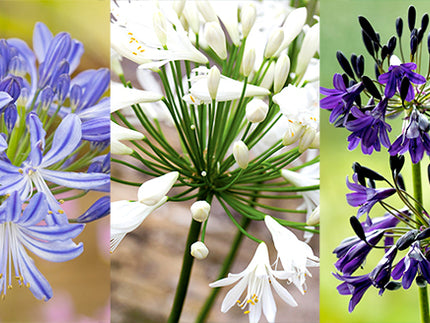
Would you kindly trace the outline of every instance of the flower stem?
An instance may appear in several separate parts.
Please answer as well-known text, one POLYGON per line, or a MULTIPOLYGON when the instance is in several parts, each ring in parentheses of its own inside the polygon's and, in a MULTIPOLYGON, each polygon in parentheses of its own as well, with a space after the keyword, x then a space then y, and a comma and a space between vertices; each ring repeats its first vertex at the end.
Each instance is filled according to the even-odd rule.
MULTIPOLYGON (((414 191, 414 197, 417 201, 416 206, 417 210, 421 210, 420 203, 422 206, 423 198, 422 193, 421 174, 420 163, 412 164, 412 175, 414 191)), ((429 323, 430 321, 429 304, 427 291, 427 287, 425 286, 423 287, 419 287, 419 294, 421 313, 421 322, 425 323, 429 323)))
POLYGON ((168 323, 174 323, 178 322, 181 314, 187 291, 190 278, 191 271, 194 259, 190 252, 191 245, 198 240, 199 235, 202 223, 198 222, 193 219, 189 230, 186 244, 183 259, 182 267, 178 284, 176 291, 174 300, 168 321, 168 323))
MULTIPOLYGON (((238 230, 232 244, 229 252, 226 258, 225 258, 217 280, 223 278, 227 275, 234 260, 241 243, 244 236, 240 230, 238 230)), ((220 288, 214 288, 209 295, 206 300, 202 308, 199 313, 197 318, 195 322, 198 323, 202 323, 206 321, 207 317, 220 290, 220 288)), ((246 229, 251 221, 248 217, 243 217, 240 224, 242 228, 246 229)))

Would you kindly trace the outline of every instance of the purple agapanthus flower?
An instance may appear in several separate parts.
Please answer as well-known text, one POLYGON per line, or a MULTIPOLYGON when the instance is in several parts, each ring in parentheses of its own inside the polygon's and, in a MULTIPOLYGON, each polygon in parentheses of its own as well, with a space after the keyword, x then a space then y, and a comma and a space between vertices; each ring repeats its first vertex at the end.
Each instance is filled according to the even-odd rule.
POLYGON ((397 280, 402 278, 402 285, 404 289, 408 289, 411 285, 415 278, 418 272, 419 272, 426 281, 430 284, 430 262, 426 258, 422 252, 420 247, 419 242, 414 242, 411 246, 406 256, 402 258, 393 270, 391 274, 393 278, 397 280))
POLYGON ((352 295, 349 304, 348 309, 351 313, 362 298, 364 294, 372 285, 372 281, 369 277, 369 275, 354 276, 346 275, 343 276, 335 273, 333 275, 339 280, 344 282, 337 287, 338 292, 342 295, 352 295))
MULTIPOLYGON (((385 91, 385 97, 389 98, 393 97, 396 92, 396 90, 400 92, 400 86, 403 76, 407 76, 410 82, 416 84, 423 84, 426 82, 426 78, 417 73, 413 72, 418 66, 414 63, 411 62, 398 65, 391 65, 388 72, 383 74, 378 77, 378 81, 383 84, 386 84, 385 91)), ((405 97, 406 101, 412 101, 415 96, 414 90, 412 84, 410 84, 406 98, 405 97)))
POLYGON ((363 112, 355 106, 351 108, 351 113, 356 119, 346 122, 345 127, 353 133, 348 138, 349 144, 347 149, 351 150, 355 149, 361 140, 362 153, 366 154, 371 154, 373 150, 380 151, 381 144, 387 148, 391 147, 388 134, 391 130, 391 126, 385 122, 385 116, 388 99, 385 98, 379 102, 377 106, 372 110, 363 112))
POLYGON ((373 223, 369 215, 371 209, 376 203, 381 201, 387 198, 395 193, 397 191, 393 188, 384 188, 378 189, 361 185, 358 181, 358 176, 355 172, 353 175, 353 182, 349 182, 347 177, 347 187, 354 192, 346 194, 347 202, 352 206, 356 207, 360 206, 356 216, 359 217, 367 212, 367 217, 366 222, 369 226, 373 223))
POLYGON ((8 159, 0 160, 0 195, 8 194, 12 191, 19 191, 22 200, 28 199, 31 195, 33 191, 33 184, 37 191, 45 193, 52 215, 47 217, 46 221, 50 224, 63 223, 68 221, 48 186, 46 181, 52 182, 67 187, 85 190, 93 189, 97 189, 105 191, 109 190, 110 175, 101 173, 87 173, 67 172, 59 170, 54 166, 65 159, 76 150, 81 140, 81 123, 77 115, 71 114, 64 118, 56 130, 50 150, 45 153, 45 137, 46 133, 40 120, 35 113, 30 113, 27 118, 27 122, 30 134, 31 150, 28 157, 21 166, 12 165, 8 159))
POLYGON ((49 283, 36 267, 27 250, 41 258, 53 262, 63 262, 73 259, 81 254, 83 250, 82 243, 76 244, 71 240, 83 231, 84 225, 66 223, 59 225, 48 225, 42 222, 48 213, 48 207, 44 193, 36 193, 22 212, 23 205, 19 192, 15 191, 0 205, 0 284, 1 295, 6 295, 7 288, 12 287, 12 280, 29 289, 37 299, 49 300, 52 296, 52 289, 49 283))
POLYGON ((360 94, 363 90, 364 86, 361 82, 349 87, 345 85, 343 78, 340 74, 336 73, 333 78, 334 89, 320 88, 320 93, 328 96, 320 100, 320 107, 327 110, 331 111, 329 119, 330 123, 334 123, 343 115, 346 120, 350 112, 350 110, 353 105, 354 101, 360 94))
POLYGON ((414 108, 409 117, 405 118, 405 121, 402 133, 393 143, 389 150, 390 155, 403 154, 407 151, 410 153, 411 159, 414 164, 418 163, 423 157, 424 151, 430 156, 430 137, 428 133, 430 125, 427 117, 414 108))

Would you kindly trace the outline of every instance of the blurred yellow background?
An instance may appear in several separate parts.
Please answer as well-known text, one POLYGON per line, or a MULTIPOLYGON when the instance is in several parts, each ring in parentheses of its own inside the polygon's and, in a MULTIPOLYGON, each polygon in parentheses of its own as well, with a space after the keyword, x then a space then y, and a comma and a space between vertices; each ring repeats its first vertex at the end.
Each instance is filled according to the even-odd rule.
MULTIPOLYGON (((109 233, 109 219, 104 219, 95 223, 88 224, 82 234, 73 240, 84 243, 84 253, 74 260, 63 263, 50 263, 34 257, 37 266, 50 283, 54 292, 53 298, 47 303, 36 300, 26 288, 20 288, 15 285, 13 289, 8 292, 4 301, 0 301, 0 322, 109 322, 110 266, 108 249, 109 233)), ((0 38, 22 38, 32 49, 32 35, 35 22, 40 21, 45 23, 54 35, 62 31, 66 31, 84 44, 85 52, 81 60, 81 64, 75 74, 83 70, 91 68, 109 67, 110 56, 109 21, 109 12, 110 2, 106 0, 29 1, 17 0, 6 1, 2 0, 0 4, 0 38)), ((66 212, 73 217, 77 217, 91 205, 99 195, 94 194, 77 202, 65 203, 66 212)))
MULTIPOLYGON (((348 191, 346 185, 346 176, 351 177, 353 173, 351 167, 354 161, 370 167, 390 179, 390 173, 387 149, 383 147, 379 153, 374 153, 370 156, 362 154, 360 146, 352 152, 347 150, 347 136, 351 133, 343 129, 334 128, 328 121, 329 112, 321 110, 321 250, 320 321, 326 323, 349 322, 388 322, 419 322, 419 307, 417 289, 413 287, 406 291, 402 289, 394 292, 385 291, 382 297, 378 295, 378 290, 372 288, 368 290, 351 315, 348 311, 349 296, 338 295, 336 287, 340 282, 331 275, 335 270, 334 264, 337 260, 332 251, 345 238, 354 234, 349 224, 349 217, 356 214, 357 208, 350 207, 347 203, 345 195, 348 191)), ((391 36, 395 34, 395 21, 398 16, 403 17, 404 25, 402 43, 404 53, 408 52, 409 30, 407 26, 407 9, 410 4, 416 5, 418 25, 420 24, 422 15, 430 9, 428 0, 415 1, 395 0, 321 0, 321 87, 333 88, 332 79, 334 73, 343 73, 336 59, 336 51, 341 50, 348 59, 353 53, 364 55, 367 74, 374 79, 374 62, 368 54, 362 42, 358 16, 362 15, 368 18, 375 30, 381 34, 381 42, 386 43, 391 36)), ((358 269, 354 275, 362 275, 370 272, 384 253, 376 249, 368 259, 364 270, 358 269)), ((410 158, 407 156, 403 174, 407 189, 411 189, 410 158)), ((389 122, 396 125, 390 135, 391 142, 401 132, 401 119, 389 122)), ((382 216, 384 211, 376 208, 371 212, 371 216, 382 216)), ((428 201, 428 183, 423 199, 428 201)), ((429 159, 425 156, 422 163, 427 167, 429 159)), ((426 49, 423 47, 423 57, 427 57, 426 49)))

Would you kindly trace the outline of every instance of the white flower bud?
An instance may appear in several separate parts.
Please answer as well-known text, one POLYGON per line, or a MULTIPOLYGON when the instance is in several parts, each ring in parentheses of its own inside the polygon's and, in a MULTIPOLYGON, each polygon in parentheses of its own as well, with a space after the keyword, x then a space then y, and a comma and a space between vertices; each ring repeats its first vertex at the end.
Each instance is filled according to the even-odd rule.
POLYGON ((313 142, 315 138, 316 132, 312 127, 307 127, 304 132, 300 139, 299 144, 299 152, 302 153, 309 148, 313 142))
POLYGON ((280 46, 283 40, 284 34, 282 29, 278 28, 272 32, 267 42, 265 50, 264 55, 265 58, 269 58, 273 56, 280 46))
POLYGON ((171 172, 144 182, 140 187, 138 191, 138 201, 146 205, 151 206, 156 204, 165 196, 175 183, 180 173, 176 172, 171 172))
POLYGON ((289 121, 287 125, 287 129, 284 135, 283 140, 283 145, 286 146, 290 145, 298 141, 302 135, 304 131, 304 127, 298 123, 289 121))
POLYGON ((247 104, 246 109, 246 117, 249 122, 254 123, 262 122, 265 118, 267 114, 268 110, 268 106, 263 100, 256 98, 254 98, 247 104))
POLYGON ((311 144, 309 148, 315 149, 319 149, 320 147, 320 133, 318 130, 315 135, 315 137, 311 144))
POLYGON ((296 75, 301 78, 305 72, 311 59, 315 54, 319 47, 319 23, 317 23, 308 30, 305 36, 303 41, 302 46, 297 57, 296 75))
POLYGON ((282 27, 284 32, 284 38, 282 43, 275 56, 279 55, 281 51, 288 47, 290 44, 297 36, 302 30, 307 18, 307 9, 304 7, 295 9, 289 13, 282 27))
POLYGON ((253 70, 255 63, 255 57, 256 57, 254 48, 251 48, 251 49, 247 51, 243 57, 242 64, 242 72, 244 76, 248 77, 251 73, 253 70))
POLYGON ((190 252, 193 257, 199 260, 201 260, 205 259, 208 255, 209 251, 208 249, 203 242, 199 241, 197 241, 191 245, 191 250, 190 252))
POLYGON ((283 53, 278 59, 275 66, 274 81, 274 93, 277 93, 281 91, 283 86, 287 80, 290 67, 290 60, 287 54, 283 53))
POLYGON ((233 155, 236 161, 240 168, 245 169, 248 167, 249 159, 249 152, 248 148, 244 142, 242 141, 236 141, 233 146, 233 155))
POLYGON ((202 15, 206 22, 218 22, 218 18, 212 6, 209 1, 205 0, 206 1, 196 1, 196 4, 198 9, 202 15))
POLYGON ((178 17, 180 17, 182 16, 186 1, 187 0, 175 0, 172 5, 172 6, 178 17))
POLYGON ((223 60, 227 58, 226 42, 225 35, 220 25, 216 22, 208 22, 205 26, 204 34, 209 47, 223 60))
POLYGON ((115 50, 111 49, 111 69, 115 75, 124 75, 124 74, 121 63, 122 59, 122 58, 115 50))
POLYGON ((186 19, 194 34, 198 34, 200 29, 200 24, 199 13, 195 5, 195 1, 187 1, 184 10, 183 15, 186 19))
POLYGON ((320 223, 320 206, 318 205, 313 211, 307 220, 306 224, 312 226, 316 225, 320 223))
POLYGON ((218 68, 214 65, 209 71, 207 81, 208 89, 211 99, 215 100, 217 95, 220 79, 220 72, 218 68))
POLYGON ((203 200, 199 201, 197 201, 193 203, 190 209, 191 211, 192 217, 195 221, 200 222, 204 222, 208 218, 211 206, 210 205, 207 201, 203 200))
POLYGON ((241 17, 240 17, 242 25, 242 30, 243 36, 245 39, 248 35, 255 22, 256 18, 256 9, 254 5, 255 4, 248 4, 243 7, 241 11, 241 17))
POLYGON ((274 79, 275 68, 275 64, 271 63, 269 67, 261 82, 260 86, 266 88, 266 89, 270 89, 272 86, 274 79))
POLYGON ((154 31, 156 35, 162 46, 166 46, 167 38, 167 22, 164 16, 161 12, 162 11, 156 11, 153 16, 153 23, 154 31))

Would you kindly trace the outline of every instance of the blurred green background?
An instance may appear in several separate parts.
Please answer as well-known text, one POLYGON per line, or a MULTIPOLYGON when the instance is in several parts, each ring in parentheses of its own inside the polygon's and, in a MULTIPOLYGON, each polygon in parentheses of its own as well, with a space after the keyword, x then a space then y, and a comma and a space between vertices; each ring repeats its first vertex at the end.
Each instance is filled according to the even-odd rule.
MULTIPOLYGON (((348 313, 349 296, 339 295, 335 287, 340 283, 332 275, 336 258, 332 251, 344 238, 354 235, 349 225, 349 217, 356 214, 357 209, 349 206, 346 201, 346 176, 352 177, 351 165, 355 160, 364 165, 369 166, 385 176, 390 176, 387 151, 384 147, 381 152, 369 156, 361 154, 360 147, 352 152, 347 150, 347 137, 350 133, 344 129, 337 129, 328 123, 329 112, 321 110, 321 256, 320 315, 320 322, 419 322, 418 294, 415 286, 406 291, 400 290, 394 292, 386 291, 381 298, 375 288, 369 289, 352 314, 348 313)), ((404 25, 403 50, 408 51, 409 46, 407 42, 409 31, 407 27, 407 11, 409 4, 413 3, 417 9, 417 19, 420 24, 422 15, 430 9, 430 2, 426 0, 419 1, 381 0, 321 0, 321 87, 333 88, 332 77, 335 72, 342 73, 336 59, 336 51, 340 50, 349 58, 352 53, 365 55, 366 69, 370 77, 374 78, 373 63, 362 42, 360 28, 357 17, 362 15, 368 18, 375 30, 381 34, 381 40, 384 44, 395 32, 395 19, 400 16, 404 19, 404 25)), ((364 270, 358 270, 355 275, 361 275, 370 272, 382 256, 381 251, 372 251, 375 256, 368 259, 364 270)), ((410 160, 408 156, 404 174, 407 189, 411 187, 410 180, 410 160)), ((396 125, 389 137, 392 141, 400 132, 401 120, 396 120, 396 125)), ((384 214, 382 209, 375 209, 370 215, 377 216, 384 214)), ((423 171, 428 162, 428 155, 423 158, 423 171)), ((428 189, 423 197, 428 200, 428 189)), ((425 48, 423 57, 427 56, 425 48)))
MULTIPOLYGON (((26 288, 20 288, 15 285, 7 294, 5 300, 0 302, 0 322, 109 322, 110 265, 108 248, 109 234, 109 219, 87 225, 83 233, 73 240, 84 243, 84 253, 75 259, 65 263, 50 263, 34 257, 37 266, 50 283, 54 291, 54 297, 47 303, 36 300, 26 288)), ((91 68, 109 67, 110 56, 109 21, 109 12, 110 2, 106 0, 68 0, 46 1, 0 0, 0 38, 14 37, 24 39, 32 48, 32 35, 35 22, 40 21, 44 22, 55 35, 61 31, 68 31, 74 38, 83 42, 85 49, 79 68, 75 73, 91 68)), ((87 209, 96 198, 95 194, 78 202, 65 203, 66 213, 77 216, 87 209)))

